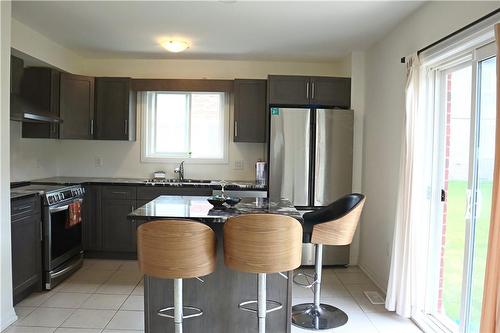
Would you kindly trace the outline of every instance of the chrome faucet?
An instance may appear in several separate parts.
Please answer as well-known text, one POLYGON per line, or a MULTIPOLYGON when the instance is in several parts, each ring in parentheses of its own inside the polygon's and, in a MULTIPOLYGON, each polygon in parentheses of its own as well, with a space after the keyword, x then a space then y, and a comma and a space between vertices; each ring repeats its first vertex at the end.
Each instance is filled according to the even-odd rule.
POLYGON ((179 179, 180 181, 184 181, 184 161, 182 161, 178 167, 174 169, 174 173, 179 174, 179 179))

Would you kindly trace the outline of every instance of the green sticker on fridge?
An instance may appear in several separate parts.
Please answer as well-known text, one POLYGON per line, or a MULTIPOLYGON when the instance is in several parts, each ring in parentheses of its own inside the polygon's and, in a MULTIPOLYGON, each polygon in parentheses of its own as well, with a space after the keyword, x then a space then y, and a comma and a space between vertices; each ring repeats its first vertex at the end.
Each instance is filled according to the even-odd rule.
POLYGON ((271 110, 271 115, 275 116, 279 116, 279 108, 275 107, 272 107, 271 110))

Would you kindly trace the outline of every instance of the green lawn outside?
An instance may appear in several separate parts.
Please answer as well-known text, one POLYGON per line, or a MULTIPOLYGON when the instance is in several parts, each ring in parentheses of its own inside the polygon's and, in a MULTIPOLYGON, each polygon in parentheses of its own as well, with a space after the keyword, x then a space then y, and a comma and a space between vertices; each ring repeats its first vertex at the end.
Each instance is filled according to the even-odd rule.
MULTIPOLYGON (((450 181, 448 185, 448 213, 445 250, 443 290, 443 299, 444 311, 449 318, 458 323, 460 316, 460 304, 462 285, 463 263, 465 236, 465 214, 467 181, 450 181)), ((474 266, 472 290, 472 295, 470 332, 479 332, 484 275, 489 229, 492 186, 492 181, 480 182, 480 191, 482 194, 481 210, 476 224, 474 266)))

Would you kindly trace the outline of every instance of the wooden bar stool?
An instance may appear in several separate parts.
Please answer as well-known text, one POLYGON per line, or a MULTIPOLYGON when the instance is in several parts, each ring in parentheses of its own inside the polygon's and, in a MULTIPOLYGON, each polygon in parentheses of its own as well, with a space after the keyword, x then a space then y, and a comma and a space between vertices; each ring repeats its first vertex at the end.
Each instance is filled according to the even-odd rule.
POLYGON ((242 310, 257 313, 258 319, 258 333, 265 333, 266 313, 281 309, 283 305, 278 302, 266 299, 266 273, 279 273, 292 270, 300 266, 301 261, 302 235, 302 226, 296 219, 288 216, 272 214, 245 214, 228 219, 224 226, 224 262, 227 267, 236 271, 258 274, 258 281, 257 300, 244 301, 237 306, 242 310), (269 302, 273 306, 270 308, 266 307, 269 302), (257 309, 250 306, 257 304, 257 309))
POLYGON ((201 316, 204 312, 197 307, 189 306, 183 306, 182 291, 183 279, 190 278, 198 278, 210 274, 215 270, 216 260, 216 237, 212 229, 206 225, 195 221, 187 220, 160 220, 145 223, 138 227, 138 260, 141 271, 145 274, 153 277, 174 280, 174 305, 158 310, 158 316, 174 319, 175 333, 182 333, 182 325, 183 319, 201 316), (190 314, 184 315, 184 310, 189 310, 190 314))
POLYGON ((311 276, 301 273, 297 274, 294 278, 294 282, 307 288, 313 288, 314 292, 314 299, 313 303, 306 303, 293 306, 292 311, 292 321, 294 325, 304 328, 311 329, 328 329, 338 327, 344 325, 348 320, 347 314, 343 311, 331 305, 320 303, 321 286, 322 276, 322 267, 323 245, 347 245, 351 244, 365 201, 365 195, 355 193, 344 196, 328 206, 318 210, 304 214, 304 232, 303 243, 315 243, 315 275, 311 276), (306 284, 297 280, 303 275, 314 281, 306 284))

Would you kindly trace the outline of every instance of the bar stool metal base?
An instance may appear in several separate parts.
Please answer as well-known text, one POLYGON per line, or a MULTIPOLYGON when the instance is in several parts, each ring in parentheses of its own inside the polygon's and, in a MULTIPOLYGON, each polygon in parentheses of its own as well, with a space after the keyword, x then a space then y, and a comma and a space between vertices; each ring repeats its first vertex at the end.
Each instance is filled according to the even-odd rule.
POLYGON ((317 310, 314 303, 304 303, 292 307, 292 322, 294 325, 302 328, 319 330, 335 328, 346 324, 348 320, 348 315, 343 311, 333 306, 326 304, 321 304, 317 310))

